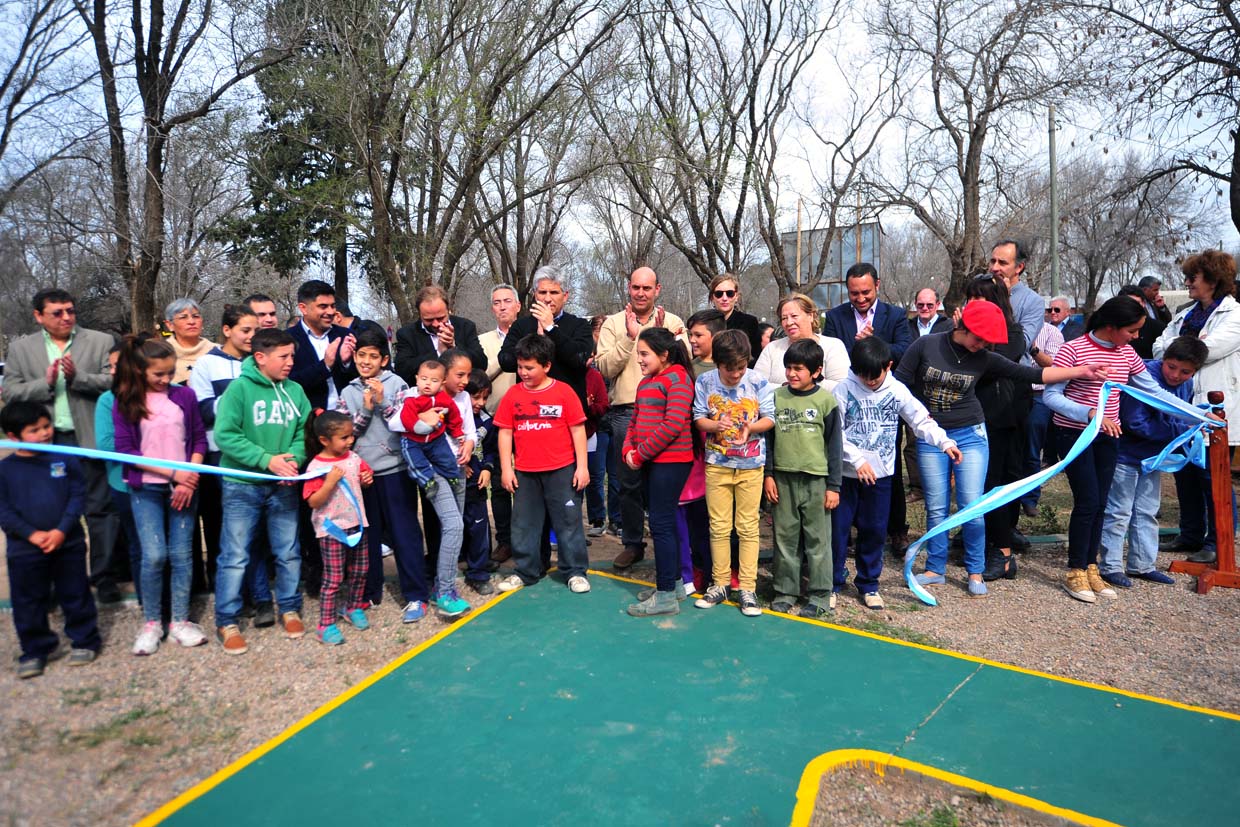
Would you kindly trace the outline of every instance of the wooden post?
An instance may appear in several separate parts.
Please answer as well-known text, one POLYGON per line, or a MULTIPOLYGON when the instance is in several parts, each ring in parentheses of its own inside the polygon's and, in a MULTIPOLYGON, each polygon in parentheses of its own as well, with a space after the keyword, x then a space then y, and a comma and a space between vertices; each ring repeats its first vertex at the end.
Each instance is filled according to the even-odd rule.
MULTIPOLYGON (((1211 483, 1211 495, 1214 503, 1217 558, 1214 564, 1195 563, 1176 561, 1169 566, 1170 571, 1198 576, 1197 593, 1206 594, 1215 586, 1240 589, 1240 574, 1237 570, 1234 544, 1235 528, 1232 506, 1230 447, 1228 443, 1228 430, 1225 426, 1209 432, 1208 460, 1211 483)), ((1206 397, 1215 413, 1224 417, 1224 393, 1212 390, 1206 397)))

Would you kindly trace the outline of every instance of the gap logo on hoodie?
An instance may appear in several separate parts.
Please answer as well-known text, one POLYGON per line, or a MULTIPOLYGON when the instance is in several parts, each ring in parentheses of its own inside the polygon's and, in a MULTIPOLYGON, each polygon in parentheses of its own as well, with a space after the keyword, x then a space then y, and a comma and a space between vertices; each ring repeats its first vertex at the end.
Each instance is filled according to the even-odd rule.
POLYGON ((297 421, 300 415, 295 405, 285 400, 256 400, 253 404, 252 409, 253 425, 258 426, 266 424, 284 424, 297 421))

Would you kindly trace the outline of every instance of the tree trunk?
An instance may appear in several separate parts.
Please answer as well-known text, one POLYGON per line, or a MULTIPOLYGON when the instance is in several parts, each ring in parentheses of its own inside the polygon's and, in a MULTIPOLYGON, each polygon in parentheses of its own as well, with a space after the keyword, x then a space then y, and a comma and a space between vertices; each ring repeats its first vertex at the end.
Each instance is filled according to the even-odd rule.
POLYGON ((409 295, 400 274, 393 251, 392 226, 385 177, 376 158, 369 157, 366 164, 367 176, 372 202, 371 216, 375 258, 392 302, 402 323, 410 322, 414 317, 409 295))
POLYGON ((1230 171, 1229 199, 1231 219, 1235 228, 1240 232, 1240 129, 1229 131, 1233 144, 1233 153, 1230 171))
POLYGON ((340 237, 334 247, 333 253, 334 283, 335 294, 338 301, 348 304, 349 300, 348 267, 348 252, 347 235, 342 226, 340 233, 340 237))
POLYGON ((142 237, 138 262, 132 288, 132 324, 135 331, 151 329, 152 324, 157 326, 161 318, 155 305, 156 287, 162 263, 165 209, 164 192, 164 159, 168 134, 158 125, 148 121, 144 174, 142 237))

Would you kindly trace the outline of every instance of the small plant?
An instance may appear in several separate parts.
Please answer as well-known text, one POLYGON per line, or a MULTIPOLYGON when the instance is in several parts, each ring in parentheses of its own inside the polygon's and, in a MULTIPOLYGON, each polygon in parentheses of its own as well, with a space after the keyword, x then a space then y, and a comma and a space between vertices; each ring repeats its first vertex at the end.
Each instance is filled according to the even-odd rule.
POLYGON ((900 827, 961 827, 961 822, 951 807, 944 805, 938 805, 928 814, 922 812, 907 820, 900 822, 900 827))
POLYGON ((101 689, 97 687, 83 687, 85 688, 62 689, 62 702, 67 706, 89 706, 101 700, 103 694, 101 689))

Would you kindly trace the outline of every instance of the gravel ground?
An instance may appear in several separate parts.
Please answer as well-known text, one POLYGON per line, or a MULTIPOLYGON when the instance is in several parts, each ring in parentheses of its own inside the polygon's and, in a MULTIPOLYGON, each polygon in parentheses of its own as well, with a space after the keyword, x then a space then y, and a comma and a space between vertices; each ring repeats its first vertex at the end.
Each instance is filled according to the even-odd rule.
MULTIPOLYGON (((401 624, 398 601, 390 597, 371 614, 371 631, 346 631, 346 646, 326 648, 308 638, 288 642, 277 629, 245 630, 251 650, 245 657, 225 657, 216 643, 191 651, 166 643, 154 657, 139 659, 127 654, 142 619, 136 606, 107 607, 100 612, 106 650, 97 663, 77 670, 54 662, 42 678, 18 682, 11 667, 0 671, 0 824, 128 824, 290 726, 304 715, 447 626, 433 616, 417 624, 401 624)), ((1019 579, 994 584, 989 599, 971 599, 963 592, 964 570, 949 566, 949 586, 938 588, 939 608, 922 608, 902 584, 895 566, 888 567, 881 584, 889 608, 881 612, 866 611, 850 593, 842 596, 835 622, 902 639, 935 645, 1032 669, 1240 713, 1240 592, 1220 588, 1203 597, 1192 592, 1192 579, 1180 575, 1174 587, 1141 583, 1112 600, 1091 606, 1073 601, 1060 588, 1065 552, 1052 544, 1021 556, 1019 579)), ((612 538, 601 538, 590 548, 593 565, 606 571, 619 546, 612 538)), ((18 652, 12 623, 0 619, 0 660, 12 664, 18 652)), ((869 792, 848 793, 850 800, 904 795, 889 780, 876 787, 870 778, 869 792)), ((651 580, 654 568, 648 559, 633 569, 633 576, 651 580)), ((851 808, 839 824, 880 823, 860 820, 862 808, 851 808)), ((210 601, 197 601, 193 615, 210 619, 210 601)), ((951 800, 947 790, 931 795, 937 806, 951 800)), ((315 617, 318 603, 307 599, 305 617, 315 617)), ((758 591, 770 597, 766 568, 758 591)), ((976 823, 1022 824, 978 818, 976 823)), ((1066 492, 1058 491, 1060 507, 1066 505, 1066 492)), ((485 600, 469 594, 476 606, 485 600)))

